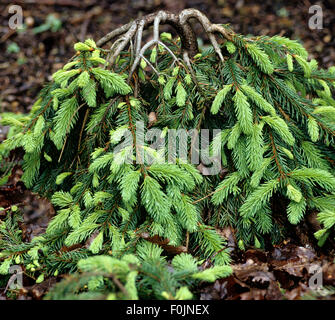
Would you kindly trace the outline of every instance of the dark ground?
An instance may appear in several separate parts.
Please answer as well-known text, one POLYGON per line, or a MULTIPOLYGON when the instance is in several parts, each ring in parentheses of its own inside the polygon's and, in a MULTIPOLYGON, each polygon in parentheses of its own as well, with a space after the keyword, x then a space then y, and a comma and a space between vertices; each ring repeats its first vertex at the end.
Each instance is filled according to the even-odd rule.
MULTIPOLYGON (((243 34, 270 35, 278 34, 303 41, 312 58, 317 59, 321 67, 329 67, 335 64, 335 0, 311 1, 265 0, 261 1, 225 0, 135 0, 112 1, 102 0, 46 0, 8 1, 0 0, 0 111, 28 112, 37 94, 45 82, 50 80, 51 74, 62 66, 74 54, 73 43, 89 38, 98 39, 116 27, 142 15, 162 9, 177 12, 185 8, 192 7, 198 9, 207 14, 211 21, 218 23, 229 23, 235 31, 243 34), (22 5, 26 29, 20 33, 12 30, 7 26, 10 15, 7 8, 12 4, 22 5), (309 30, 308 25, 309 15, 308 8, 314 4, 320 4, 324 10, 323 30, 309 30), (50 13, 54 16, 55 30, 42 30, 50 13), (56 27, 61 21, 61 27, 56 27)), ((312 264, 322 266, 324 286, 335 286, 335 268, 332 252, 319 252, 312 243, 302 241, 304 228, 295 230, 299 235, 266 252, 252 249, 243 254, 237 254, 234 266, 234 275, 209 286, 201 288, 201 299, 278 299, 323 298, 331 299, 335 289, 312 294, 308 292, 308 282, 313 272, 309 272, 312 264)), ((20 185, 15 185, 21 171, 17 170, 6 186, 0 186, 0 207, 7 207, 13 204, 23 204, 26 222, 25 229, 27 240, 43 231, 53 213, 51 206, 44 200, 38 199, 26 191, 20 190, 20 185)), ((49 286, 43 283, 25 289, 21 297, 40 299, 49 286)), ((231 234, 230 239, 231 246, 237 246, 231 234)), ((4 136, 0 126, 0 141, 4 136)), ((229 236, 231 230, 225 230, 225 234, 229 236)))

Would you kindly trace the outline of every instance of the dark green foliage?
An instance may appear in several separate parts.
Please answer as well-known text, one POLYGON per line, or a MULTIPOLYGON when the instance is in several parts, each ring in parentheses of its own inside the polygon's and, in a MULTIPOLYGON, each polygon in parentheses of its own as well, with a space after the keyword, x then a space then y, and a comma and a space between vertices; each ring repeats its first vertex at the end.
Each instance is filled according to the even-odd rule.
POLYGON ((325 228, 315 235, 322 240, 335 223, 334 201, 335 183, 334 168, 335 101, 330 93, 335 81, 335 72, 318 69, 315 59, 307 63, 307 52, 298 42, 281 37, 244 37, 223 26, 232 35, 229 41, 224 40, 221 47, 224 58, 221 62, 212 46, 191 58, 191 69, 182 59, 179 39, 164 38, 168 47, 180 60, 175 62, 172 55, 159 44, 147 50, 136 74, 127 81, 132 60, 129 50, 122 51, 113 65, 108 63, 109 51, 97 47, 92 40, 76 44, 77 55, 53 76, 54 81, 43 89, 27 120, 5 117, 4 121, 15 128, 10 138, 0 146, 3 157, 12 149, 22 146, 25 151, 22 180, 32 190, 51 199, 57 211, 45 234, 28 243, 21 243, 19 237, 8 238, 5 230, 12 228, 7 219, 2 225, 1 245, 3 262, 0 268, 1 274, 5 274, 18 255, 25 264, 39 263, 34 269, 46 276, 80 270, 81 276, 77 273, 55 287, 49 298, 78 298, 107 297, 114 299, 129 298, 191 298, 189 287, 197 280, 213 281, 229 274, 229 259, 224 240, 216 229, 228 225, 235 227, 240 245, 262 245, 265 233, 279 241, 279 227, 272 219, 271 205, 274 194, 288 202, 287 217, 291 224, 298 224, 310 210, 316 209, 325 228), (142 121, 145 127, 155 127, 163 130, 172 129, 221 129, 221 134, 212 137, 211 151, 221 150, 221 162, 227 173, 205 176, 195 166, 185 162, 178 153, 174 163, 166 163, 166 154, 152 148, 151 141, 137 142, 138 121, 142 121), (168 244, 177 248, 185 247, 190 254, 179 254, 169 263, 159 246, 142 239, 144 234, 151 239, 168 239, 168 244), (212 268, 200 272, 198 263, 191 255, 212 261, 212 268), (155 121, 150 120, 149 112, 155 112, 155 121), (127 141, 132 143, 120 148, 127 141))

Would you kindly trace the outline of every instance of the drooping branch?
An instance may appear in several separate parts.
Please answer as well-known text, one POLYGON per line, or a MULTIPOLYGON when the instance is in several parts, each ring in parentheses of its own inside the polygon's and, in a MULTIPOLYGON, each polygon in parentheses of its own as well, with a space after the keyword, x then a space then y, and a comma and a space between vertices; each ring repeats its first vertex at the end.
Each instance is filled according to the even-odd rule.
MULTIPOLYGON (((114 30, 99 40, 96 44, 100 47, 111 41, 115 40, 110 48, 110 52, 108 58, 110 65, 113 65, 120 53, 129 45, 131 50, 131 61, 132 61, 128 78, 128 83, 132 80, 133 74, 143 59, 158 76, 160 72, 152 65, 144 55, 146 50, 151 47, 159 45, 164 48, 173 59, 172 66, 176 63, 179 63, 178 59, 172 51, 159 37, 160 30, 160 25, 165 24, 171 25, 180 37, 182 53, 182 58, 181 60, 189 71, 196 85, 197 81, 191 63, 190 57, 195 56, 198 52, 197 38, 193 29, 190 23, 191 18, 198 21, 203 28, 220 60, 223 62, 224 60, 219 44, 216 39, 216 33, 221 34, 226 40, 231 40, 231 36, 227 30, 220 25, 212 24, 204 14, 195 9, 186 9, 177 14, 165 11, 161 11, 139 18, 132 22, 118 28, 114 30), (142 45, 144 29, 153 26, 153 35, 152 39, 142 45)), ((137 93, 135 89, 135 97, 137 93)))
POLYGON ((221 50, 217 41, 214 34, 216 32, 222 34, 226 39, 231 40, 230 36, 224 28, 219 25, 215 24, 212 24, 209 20, 204 14, 197 10, 193 9, 184 9, 179 15, 179 20, 182 25, 187 24, 189 19, 193 18, 197 20, 202 26, 207 34, 213 46, 221 61, 223 61, 224 60, 222 55, 221 50))
POLYGON ((172 13, 164 11, 159 11, 158 13, 154 13, 138 19, 132 22, 122 26, 114 30, 106 35, 97 42, 97 46, 102 46, 117 37, 122 35, 126 38, 132 38, 135 34, 127 32, 131 29, 135 29, 135 33, 139 30, 141 31, 137 33, 138 37, 138 40, 141 40, 142 34, 143 29, 148 27, 155 23, 154 30, 154 34, 157 34, 159 31, 159 23, 165 23, 171 25, 176 31, 180 37, 182 45, 182 49, 187 51, 191 55, 195 55, 198 51, 197 43, 195 34, 193 30, 187 21, 183 23, 180 22, 180 15, 176 15, 172 13))
MULTIPOLYGON (((185 56, 191 57, 198 53, 198 49, 196 35, 189 22, 190 19, 195 19, 201 24, 209 38, 209 39, 221 61, 223 61, 223 57, 218 43, 215 37, 215 33, 219 33, 226 39, 231 40, 231 36, 226 29, 219 25, 211 23, 205 15, 196 9, 186 9, 177 15, 173 13, 165 11, 161 11, 139 18, 132 22, 122 26, 106 35, 97 42, 97 46, 102 46, 117 37, 122 37, 115 41, 112 47, 113 53, 110 62, 113 63, 122 50, 130 43, 131 39, 135 38, 135 60, 138 64, 138 57, 144 52, 144 48, 149 48, 148 43, 141 47, 142 43, 143 30, 153 24, 153 40, 151 40, 150 45, 158 44, 159 38, 159 26, 162 24, 167 24, 172 26, 180 37, 182 50, 188 54, 185 56)), ((134 69, 137 66, 134 62, 134 69)))

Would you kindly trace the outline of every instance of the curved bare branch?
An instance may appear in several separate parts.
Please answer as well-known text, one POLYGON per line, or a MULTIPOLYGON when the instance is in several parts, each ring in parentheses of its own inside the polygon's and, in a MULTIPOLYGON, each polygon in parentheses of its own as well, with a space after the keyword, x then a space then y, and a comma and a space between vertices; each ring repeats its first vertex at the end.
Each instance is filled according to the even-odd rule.
MULTIPOLYGON (((218 33, 228 40, 231 40, 231 35, 221 26, 216 24, 212 24, 206 16, 201 12, 195 9, 185 9, 177 15, 167 11, 161 11, 145 16, 123 26, 111 32, 102 38, 97 43, 98 46, 102 46, 115 38, 120 37, 116 39, 111 47, 111 54, 110 62, 112 66, 117 57, 128 44, 132 44, 134 39, 135 51, 132 50, 133 63, 129 74, 128 83, 143 57, 146 50, 153 45, 162 45, 173 58, 173 64, 179 60, 175 55, 159 38, 159 29, 161 24, 169 24, 174 28, 180 37, 183 54, 184 61, 194 79, 195 75, 192 69, 190 58, 194 56, 198 51, 197 41, 194 31, 189 23, 189 19, 194 19, 200 23, 208 36, 210 41, 213 46, 216 53, 221 61, 224 61, 220 46, 216 40, 215 33, 218 33), (153 24, 153 39, 146 43, 142 47, 143 30, 153 24)), ((155 68, 151 68, 156 72, 159 73, 155 68)))

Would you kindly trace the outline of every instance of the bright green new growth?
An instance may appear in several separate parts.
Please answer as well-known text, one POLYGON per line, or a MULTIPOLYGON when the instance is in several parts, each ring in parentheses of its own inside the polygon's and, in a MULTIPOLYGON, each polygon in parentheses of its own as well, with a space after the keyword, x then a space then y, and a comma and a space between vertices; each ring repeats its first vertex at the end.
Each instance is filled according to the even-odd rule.
MULTIPOLYGON (((103 297, 113 299, 161 298, 174 299, 189 299, 192 295, 190 290, 197 281, 214 281, 231 273, 229 255, 219 229, 229 225, 234 228, 240 247, 247 245, 262 246, 268 241, 277 242, 285 235, 273 218, 273 198, 287 203, 286 215, 289 223, 297 224, 312 210, 320 211, 319 220, 325 227, 315 235, 323 244, 335 223, 335 184, 334 169, 335 101, 330 93, 335 81, 335 73, 318 69, 313 61, 307 62, 307 52, 298 42, 277 36, 246 37, 237 34, 223 25, 221 57, 214 46, 184 60, 180 40, 165 34, 144 52, 134 73, 130 74, 134 59, 131 47, 124 47, 113 60, 113 51, 100 48, 91 39, 75 45, 76 54, 71 61, 53 75, 53 81, 42 90, 28 117, 5 116, 2 122, 12 127, 9 137, 0 147, 1 156, 6 157, 11 149, 22 147, 25 152, 23 163, 24 174, 22 178, 27 187, 51 200, 57 211, 44 234, 28 242, 22 242, 18 227, 19 212, 0 224, 1 265, 0 273, 5 275, 15 260, 27 266, 27 272, 36 278, 72 272, 71 279, 59 283, 47 298, 75 297, 80 298, 103 297), (138 120, 146 127, 161 129, 161 138, 167 137, 167 129, 221 129, 221 133, 212 139, 211 150, 220 150, 222 171, 215 175, 205 175, 201 167, 185 162, 177 151, 175 161, 167 163, 167 154, 154 148, 151 141, 137 142, 138 120), (203 270, 201 266, 204 259, 213 263, 211 268, 203 270), (154 113, 155 120, 150 120, 150 113, 154 113)), ((192 151, 191 140, 187 147, 188 157, 192 151)))

